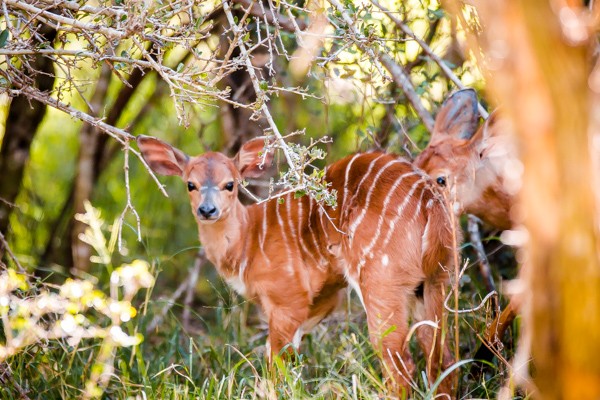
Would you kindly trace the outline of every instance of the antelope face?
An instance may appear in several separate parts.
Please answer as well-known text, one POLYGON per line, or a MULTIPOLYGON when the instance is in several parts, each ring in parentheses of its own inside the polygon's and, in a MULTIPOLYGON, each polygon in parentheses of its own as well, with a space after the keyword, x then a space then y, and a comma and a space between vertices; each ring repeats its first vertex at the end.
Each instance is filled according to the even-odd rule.
POLYGON ((462 212, 465 205, 471 202, 474 198, 479 196, 476 192, 476 172, 480 160, 478 151, 474 149, 469 141, 453 138, 449 138, 437 143, 432 142, 415 160, 415 165, 426 172, 442 190, 446 192, 450 200, 456 202, 455 208, 458 213, 462 212))
POLYGON ((191 158, 180 150, 156 138, 140 135, 137 139, 138 146, 144 159, 150 168, 155 172, 162 175, 176 175, 182 178, 188 189, 192 211, 199 224, 211 224, 226 219, 237 199, 239 181, 244 178, 250 178, 259 177, 272 162, 273 158, 272 150, 263 153, 265 145, 265 139, 259 138, 251 140, 242 146, 239 153, 232 159, 220 153, 211 152, 191 158))
POLYGON ((471 89, 466 89, 455 92, 447 98, 440 109, 436 118, 430 142, 426 149, 415 159, 415 165, 429 174, 437 184, 445 190, 455 204, 455 212, 462 212, 464 202, 469 200, 467 194, 473 186, 474 175, 473 170, 477 163, 478 151, 474 149, 472 139, 479 126, 478 100, 475 91, 471 89))
POLYGON ((478 128, 477 98, 473 90, 462 90, 453 94, 444 102, 437 116, 429 145, 415 160, 415 165, 429 174, 436 183, 444 189, 452 202, 456 213, 470 212, 495 225, 510 226, 509 212, 513 196, 518 187, 520 176, 511 177, 519 170, 510 136, 510 122, 495 111, 482 126, 478 128))
POLYGON ((208 153, 191 159, 185 169, 182 178, 186 182, 189 193, 191 206, 198 222, 204 224, 210 224, 227 217, 232 206, 237 199, 239 181, 241 176, 231 159, 219 153, 208 153))

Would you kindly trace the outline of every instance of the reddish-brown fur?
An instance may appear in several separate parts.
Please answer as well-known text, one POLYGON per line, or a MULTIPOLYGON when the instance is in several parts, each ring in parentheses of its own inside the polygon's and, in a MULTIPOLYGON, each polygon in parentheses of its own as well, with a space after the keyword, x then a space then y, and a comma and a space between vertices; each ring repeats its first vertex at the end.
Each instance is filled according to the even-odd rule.
MULTIPOLYGON (((478 129, 477 97, 472 89, 457 92, 448 98, 438 113, 430 143, 416 159, 415 164, 426 172, 436 181, 440 176, 445 178, 448 194, 458 205, 455 211, 473 214, 489 224, 501 229, 509 229, 513 226, 511 208, 515 202, 514 193, 516 188, 510 182, 518 180, 518 176, 513 177, 509 174, 518 173, 519 164, 516 160, 509 136, 505 131, 507 122, 496 112, 478 129), (456 114, 460 114, 462 118, 457 120, 456 114)), ((517 305, 512 300, 503 313, 494 320, 489 330, 487 339, 490 344, 501 338, 516 316, 517 305)))
MULTIPOLYGON (((298 345, 300 337, 336 308, 341 298, 341 290, 349 283, 357 291, 365 308, 372 343, 382 354, 388 375, 398 389, 406 390, 415 366, 406 345, 409 314, 416 320, 430 320, 442 325, 444 292, 448 274, 443 268, 450 264, 453 240, 450 219, 440 195, 429 178, 405 160, 385 153, 356 154, 332 164, 326 169, 326 179, 338 193, 338 207, 321 207, 307 195, 295 200, 292 194, 283 195, 283 204, 274 199, 261 204, 243 206, 237 198, 238 183, 242 178, 259 175, 264 140, 257 139, 246 143, 233 160, 219 153, 208 153, 192 158, 153 137, 138 137, 138 144, 146 161, 157 173, 180 176, 197 189, 190 191, 192 210, 197 219, 200 240, 218 271, 240 294, 259 303, 269 320, 269 343, 272 354, 277 354, 288 344, 298 345), (211 220, 202 216, 199 209, 208 203, 221 213, 211 220), (231 192, 224 187, 229 182, 236 182, 231 192), (423 284, 423 299, 416 295, 423 284), (207 186, 203 194, 198 189, 207 186)), ((417 338, 424 352, 431 361, 427 368, 430 382, 434 381, 441 368, 448 368, 453 361, 447 347, 442 346, 442 331, 423 326, 417 329, 417 338)), ((451 393, 452 378, 447 378, 440 387, 440 392, 451 393)), ((269 164, 272 155, 267 153, 264 157, 269 164)))

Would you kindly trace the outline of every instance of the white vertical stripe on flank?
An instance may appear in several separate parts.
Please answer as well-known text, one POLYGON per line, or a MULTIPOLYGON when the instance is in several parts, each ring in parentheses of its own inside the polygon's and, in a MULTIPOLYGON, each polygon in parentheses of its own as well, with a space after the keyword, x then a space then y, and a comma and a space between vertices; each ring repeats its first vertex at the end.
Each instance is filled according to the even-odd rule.
POLYGON ((292 236, 292 239, 295 240, 297 239, 295 228, 293 224, 293 220, 291 217, 291 203, 290 199, 291 195, 289 192, 284 198, 285 199, 287 215, 287 221, 289 225, 290 229, 290 232, 292 236))
POLYGON ((259 248, 263 257, 266 262, 268 267, 271 265, 270 260, 267 256, 264 250, 264 244, 267 233, 267 225, 268 211, 267 202, 266 202, 264 203, 263 204, 263 210, 262 233, 262 237, 259 237, 259 248))
POLYGON ((384 200, 383 207, 379 215, 377 227, 376 231, 371 241, 368 246, 363 249, 363 256, 368 253, 372 258, 371 252, 376 243, 380 236, 383 223, 386 218, 386 212, 390 202, 396 190, 403 180, 407 177, 412 176, 418 173, 413 171, 402 175, 396 180, 388 192, 384 200))
POLYGON ((404 209, 413 195, 417 187, 422 183, 426 181, 423 177, 420 179, 415 181, 409 192, 397 210, 396 215, 390 223, 390 227, 382 245, 383 249, 388 244, 395 229, 396 224, 401 217, 404 209))
MULTIPOLYGON (((430 219, 428 216, 427 221, 422 237, 421 245, 422 249, 422 255, 424 255, 427 250, 429 246, 429 233, 430 223, 430 219)), ((429 199, 426 205, 427 209, 431 208, 433 204, 434 199, 429 199)), ((425 192, 425 188, 424 188, 421 195, 421 199, 419 205, 420 208, 421 206, 423 193, 425 192)), ((416 212, 414 218, 416 218, 417 214, 416 212)))
POLYGON ((312 221, 313 203, 316 203, 313 199, 309 197, 309 212, 307 216, 308 225, 314 247, 319 257, 319 264, 323 262, 324 256, 322 252, 321 251, 318 241, 312 228, 312 221))
POLYGON ((288 242, 288 240, 283 224, 283 220, 280 213, 280 205, 279 201, 275 200, 276 202, 276 213, 284 245, 286 249, 287 257, 288 261, 292 261, 292 256, 288 242))
MULTIPOLYGON (((346 211, 343 215, 348 216, 350 207, 352 207, 362 186, 365 181, 369 176, 375 165, 378 160, 386 154, 382 153, 371 161, 367 170, 358 184, 353 194, 351 200, 347 203, 346 211)), ((345 210, 340 210, 341 213, 345 210)))
POLYGON ((348 195, 348 181, 351 168, 352 165, 356 158, 360 156, 360 153, 356 153, 352 158, 347 165, 345 172, 345 178, 343 184, 344 189, 343 194, 343 196, 340 203, 340 217, 343 210, 344 202, 348 195))
POLYGON ((420 194, 416 209, 412 218, 413 222, 417 217, 421 211, 423 196, 426 190, 426 187, 423 187, 420 194))
POLYGON ((421 183, 425 182, 425 179, 421 178, 415 182, 411 188, 411 189, 403 202, 398 208, 397 216, 399 216, 403 213, 404 209, 408 204, 418 187, 421 183))
POLYGON ((381 168, 375 176, 372 182, 371 181, 371 186, 367 194, 364 207, 362 208, 361 212, 358 217, 354 220, 350 226, 349 232, 353 236, 357 228, 361 223, 364 218, 369 207, 370 200, 373 192, 374 187, 376 187, 377 182, 383 174, 391 165, 399 163, 400 161, 396 159, 392 159, 385 164, 383 168, 381 168))
POLYGON ((268 215, 267 210, 267 202, 263 203, 263 209, 262 230, 262 236, 259 241, 260 246, 261 250, 262 251, 264 247, 264 243, 267 231, 267 219, 268 215))
MULTIPOLYGON (((304 253, 309 255, 315 265, 319 265, 317 261, 313 254, 307 249, 303 239, 302 229, 303 221, 303 197, 298 199, 297 200, 297 209, 298 227, 297 225, 298 230, 297 239, 300 245, 301 249, 304 253)), ((300 257, 303 259, 305 257, 300 257)))

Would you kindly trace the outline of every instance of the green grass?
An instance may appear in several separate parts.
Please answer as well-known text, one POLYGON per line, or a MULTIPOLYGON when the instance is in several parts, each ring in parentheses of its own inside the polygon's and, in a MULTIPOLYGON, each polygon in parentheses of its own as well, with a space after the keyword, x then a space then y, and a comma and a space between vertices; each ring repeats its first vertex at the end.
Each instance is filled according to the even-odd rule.
MULTIPOLYGON (((177 306, 154 331, 146 333, 146 327, 165 303, 149 297, 147 308, 140 306, 141 314, 126 325, 130 332, 144 332, 145 342, 134 348, 118 348, 113 375, 102 398, 167 399, 243 399, 266 398, 291 399, 357 399, 390 398, 382 381, 379 360, 369 343, 364 312, 354 297, 349 295, 341 309, 322 323, 303 340, 300 352, 293 361, 277 361, 275 374, 267 365, 264 358, 266 332, 255 307, 229 291, 218 293, 218 302, 215 306, 197 308, 192 314, 190 332, 186 332, 179 321, 181 307, 177 306)), ((29 347, 4 364, 0 397, 6 399, 18 398, 23 394, 30 398, 51 399, 80 397, 99 347, 99 342, 83 341, 73 348, 63 341, 53 341, 29 347)), ((478 381, 467 375, 469 364, 457 366, 461 374, 459 398, 495 398, 505 379, 506 368, 496 362, 478 381)), ((461 359, 467 359, 476 349, 476 335, 484 328, 480 315, 461 316, 461 359)), ((412 342, 412 352, 418 367, 414 382, 418 389, 414 394, 414 398, 426 398, 429 386, 424 377, 425 361, 412 342)))
MULTIPOLYGON (((193 305, 189 322, 185 328, 181 321, 182 306, 178 304, 171 308, 160 324, 148 332, 148 327, 157 315, 162 315, 167 303, 162 298, 172 291, 166 284, 179 284, 188 277, 173 278, 170 257, 152 265, 137 260, 127 267, 139 266, 134 275, 125 274, 122 266, 114 270, 110 259, 115 254, 116 230, 112 228, 109 240, 103 240, 103 222, 93 210, 87 214, 96 230, 90 233, 99 254, 106 254, 105 265, 96 265, 95 271, 100 279, 88 276, 88 298, 119 300, 130 300, 139 313, 131 319, 116 318, 103 307, 94 311, 81 295, 69 298, 74 310, 63 312, 84 315, 93 325, 105 330, 117 323, 131 338, 140 332, 144 337, 143 343, 133 347, 121 347, 110 339, 112 335, 72 342, 62 339, 44 340, 28 346, 17 346, 21 350, 0 364, 0 399, 69 399, 83 397, 89 381, 106 382, 101 398, 110 399, 335 399, 393 399, 382 379, 380 360, 369 342, 365 314, 355 296, 349 292, 340 308, 304 338, 299 352, 289 361, 278 359, 270 366, 265 359, 266 326, 257 308, 225 287, 210 268, 205 268, 196 288, 200 305, 193 305), (101 354, 111 361, 110 349, 115 352, 113 367, 107 380, 97 377, 102 368, 98 361, 101 354), (151 275, 162 277, 153 287, 151 275), (146 284, 137 280, 144 276, 146 284), (80 309, 79 304, 88 304, 80 309)), ((459 374, 458 398, 496 398, 500 389, 508 380, 508 366, 500 359, 488 365, 484 373, 474 377, 468 374, 473 356, 492 317, 489 304, 476 311, 459 315, 458 324, 460 343, 459 358, 453 367, 459 374)), ((27 322, 49 330, 54 320, 60 320, 62 315, 32 314, 34 300, 42 293, 40 281, 32 286, 24 285, 25 279, 13 273, 0 275, 0 294, 11 297, 13 305, 1 307, 0 343, 6 343, 6 337, 27 329, 27 322)), ((413 381, 412 399, 433 399, 437 382, 426 382, 425 359, 412 337, 409 347, 418 368, 413 381)), ((472 308, 480 303, 483 291, 477 275, 471 267, 461 279, 459 308, 472 308)), ((447 317, 447 342, 454 345, 454 315, 447 317)), ((501 352, 503 361, 512 359, 514 345, 510 344, 501 352)), ((51 286, 54 293, 63 290, 51 286)))

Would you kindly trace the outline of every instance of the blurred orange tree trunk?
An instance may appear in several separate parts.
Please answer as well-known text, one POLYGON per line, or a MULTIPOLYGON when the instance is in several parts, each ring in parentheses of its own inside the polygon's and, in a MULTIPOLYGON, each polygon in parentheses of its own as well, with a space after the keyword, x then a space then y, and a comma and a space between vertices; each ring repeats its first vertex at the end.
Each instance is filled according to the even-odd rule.
POLYGON ((583 23, 586 11, 582 4, 560 0, 496 0, 477 2, 485 34, 484 49, 491 88, 514 123, 524 168, 520 201, 514 212, 530 234, 522 251, 522 279, 526 285, 523 314, 525 347, 529 344, 533 363, 532 375, 537 397, 547 399, 600 399, 600 275, 597 195, 594 183, 597 177, 593 165, 590 145, 593 132, 592 114, 594 94, 588 83, 591 69, 591 54, 596 40, 583 23))

